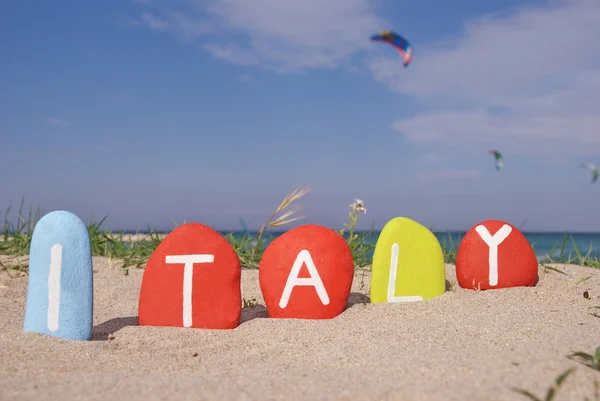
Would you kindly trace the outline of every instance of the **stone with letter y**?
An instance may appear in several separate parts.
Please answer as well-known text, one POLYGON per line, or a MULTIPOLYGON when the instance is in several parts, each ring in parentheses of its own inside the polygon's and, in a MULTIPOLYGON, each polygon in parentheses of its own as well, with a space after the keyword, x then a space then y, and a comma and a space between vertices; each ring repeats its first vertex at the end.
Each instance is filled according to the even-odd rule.
POLYGON ((456 272, 458 283, 462 288, 471 289, 489 289, 535 285, 538 274, 538 262, 535 254, 527 239, 517 228, 510 224, 499 220, 487 220, 479 223, 468 231, 461 242, 456 257, 456 272))

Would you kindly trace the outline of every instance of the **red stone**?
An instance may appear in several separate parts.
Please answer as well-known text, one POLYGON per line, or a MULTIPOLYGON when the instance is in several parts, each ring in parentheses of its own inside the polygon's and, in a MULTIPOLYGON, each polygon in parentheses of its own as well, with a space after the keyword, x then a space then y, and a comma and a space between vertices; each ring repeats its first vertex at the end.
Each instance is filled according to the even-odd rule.
POLYGON ((471 289, 492 289, 523 286, 534 286, 538 276, 538 262, 535 254, 527 239, 517 228, 510 224, 499 220, 488 220, 479 223, 468 231, 460 243, 456 258, 456 272, 458 283, 462 288, 471 289), (505 239, 497 246, 497 283, 494 283, 494 263, 489 260, 494 258, 494 246, 490 247, 482 238, 482 235, 492 242, 486 233, 478 234, 477 227, 485 228, 491 237, 496 238, 493 242, 498 242, 504 235, 505 239))
POLYGON ((324 319, 330 319, 342 313, 346 306, 354 276, 354 262, 350 248, 343 237, 331 229, 317 225, 304 225, 288 231, 271 242, 265 251, 259 265, 259 282, 269 316, 275 318, 324 319), (312 275, 313 284, 292 286, 295 278, 311 280, 312 275), (287 305, 285 305, 285 289, 289 279, 290 290, 287 305), (292 268, 296 264, 301 267, 295 275, 292 268), (316 274, 310 270, 311 260, 314 264, 316 274), (324 289, 319 297, 319 287, 324 289))
POLYGON ((232 329, 239 325, 241 313, 241 267, 238 255, 228 241, 214 229, 198 223, 189 223, 178 227, 166 236, 150 257, 143 276, 139 300, 139 325, 185 327, 215 329, 232 329), (181 258, 195 259, 193 266, 185 267, 185 262, 181 258), (188 276, 184 277, 184 271, 188 271, 188 276))

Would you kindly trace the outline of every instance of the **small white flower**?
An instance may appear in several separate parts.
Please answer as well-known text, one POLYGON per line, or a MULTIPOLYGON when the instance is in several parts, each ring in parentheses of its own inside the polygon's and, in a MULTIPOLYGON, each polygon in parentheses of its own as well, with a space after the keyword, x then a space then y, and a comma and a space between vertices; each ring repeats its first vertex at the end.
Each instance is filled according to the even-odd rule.
POLYGON ((367 211, 364 200, 359 199, 355 199, 354 202, 348 207, 351 207, 355 213, 366 213, 367 211))

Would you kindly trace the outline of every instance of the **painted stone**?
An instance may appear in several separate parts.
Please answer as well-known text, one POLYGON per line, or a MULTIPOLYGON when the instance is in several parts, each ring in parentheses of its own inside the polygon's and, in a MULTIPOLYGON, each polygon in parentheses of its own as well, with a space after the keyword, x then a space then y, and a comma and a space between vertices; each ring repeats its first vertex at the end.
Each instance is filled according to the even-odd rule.
POLYGON ((415 221, 405 217, 397 217, 387 222, 380 234, 374 252, 372 267, 371 292, 371 303, 419 301, 439 296, 445 292, 445 263, 442 249, 437 238, 429 229, 415 221))
POLYGON ((351 251, 345 239, 336 232, 323 226, 308 224, 291 229, 272 241, 263 254, 259 267, 259 282, 269 317, 274 318, 329 319, 337 316, 345 310, 354 276, 354 263, 351 251))
POLYGON ((456 267, 457 281, 462 288, 471 289, 488 289, 535 285, 538 274, 538 262, 535 254, 527 239, 517 228, 510 224, 499 220, 488 220, 479 223, 468 231, 460 243, 456 258, 456 267))
POLYGON ((93 323, 93 276, 91 247, 88 229, 79 217, 67 211, 54 211, 42 217, 35 226, 30 245, 29 275, 24 324, 23 328, 25 332, 35 332, 73 340, 90 340, 93 323))
POLYGON ((210 227, 197 223, 188 223, 178 227, 166 236, 150 257, 144 272, 140 291, 138 315, 139 326, 164 326, 215 329, 232 329, 239 326, 242 306, 241 289, 241 270, 240 261, 237 254, 226 238, 210 227))

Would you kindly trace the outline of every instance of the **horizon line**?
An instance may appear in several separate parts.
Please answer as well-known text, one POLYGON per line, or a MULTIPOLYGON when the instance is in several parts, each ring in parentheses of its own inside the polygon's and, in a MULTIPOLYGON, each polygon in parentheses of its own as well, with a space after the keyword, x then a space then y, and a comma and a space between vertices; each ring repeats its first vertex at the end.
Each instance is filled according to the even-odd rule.
MULTIPOLYGON (((563 234, 561 235, 570 234, 600 234, 600 228, 598 231, 588 230, 571 231, 565 230, 560 231, 556 230, 520 230, 524 234, 563 234)), ((254 234, 258 233, 259 229, 248 230, 240 229, 217 229, 210 227, 221 233, 241 233, 245 232, 254 234)), ((435 229, 427 228, 434 233, 466 233, 471 229, 435 229)), ((150 232, 145 230, 104 230, 112 233, 137 234, 135 233, 145 234, 149 234, 150 232)), ((366 233, 373 232, 380 233, 384 228, 379 229, 368 230, 366 229, 354 230, 355 233, 366 233)), ((288 229, 270 230, 265 231, 264 233, 284 233, 296 227, 293 227, 288 229)), ((152 232, 162 234, 169 233, 175 229, 175 228, 168 230, 153 230, 152 232)), ((331 230, 338 231, 336 228, 331 230)))

